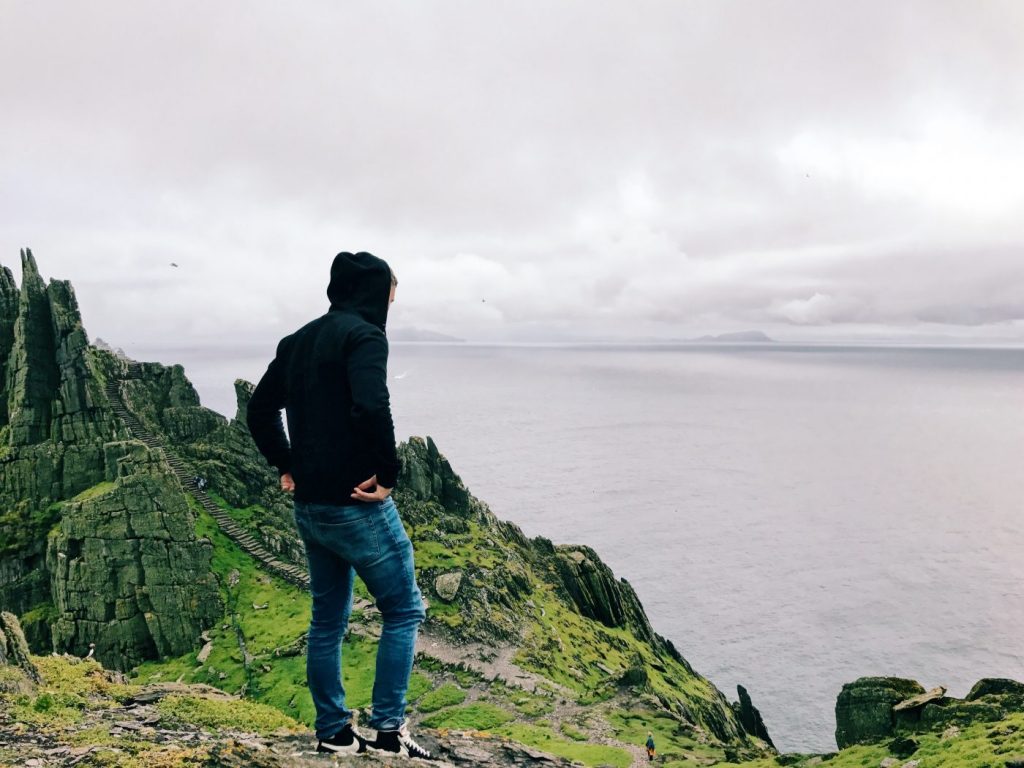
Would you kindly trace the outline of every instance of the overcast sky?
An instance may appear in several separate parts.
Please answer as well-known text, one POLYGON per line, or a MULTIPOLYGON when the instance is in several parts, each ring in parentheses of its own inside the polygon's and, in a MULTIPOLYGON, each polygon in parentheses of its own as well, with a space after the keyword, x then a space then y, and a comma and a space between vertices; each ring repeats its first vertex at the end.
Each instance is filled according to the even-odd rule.
POLYGON ((338 250, 368 250, 391 262, 401 282, 388 325, 428 328, 475 340, 549 337, 683 336, 757 328, 783 339, 908 336, 1024 341, 1024 3, 1010 1, 758 2, 379 2, 1 2, 0 30, 0 262, 18 270, 18 247, 32 246, 44 276, 73 280, 90 335, 118 345, 266 346, 326 309, 328 265, 338 250))

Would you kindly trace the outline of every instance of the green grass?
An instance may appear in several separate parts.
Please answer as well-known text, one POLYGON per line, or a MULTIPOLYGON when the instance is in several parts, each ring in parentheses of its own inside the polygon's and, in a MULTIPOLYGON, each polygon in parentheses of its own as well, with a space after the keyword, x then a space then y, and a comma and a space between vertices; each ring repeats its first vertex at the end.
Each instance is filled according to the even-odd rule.
POLYGON ((409 535, 414 543, 417 568, 425 569, 436 568, 443 570, 472 565, 488 569, 492 569, 506 562, 507 553, 498 546, 486 543, 486 536, 477 522, 468 520, 469 531, 465 533, 448 534, 444 542, 433 539, 436 529, 433 523, 411 527, 409 535))
POLYGON ((720 760, 725 756, 723 750, 714 746, 699 743, 683 728, 679 722, 663 712, 658 712, 646 709, 615 710, 608 714, 608 722, 612 724, 616 738, 626 743, 641 745, 646 743, 648 732, 653 733, 660 761, 667 765, 693 765, 694 762, 720 760))
POLYGON ((103 495, 110 492, 115 488, 116 484, 111 481, 102 481, 78 493, 69 501, 76 502, 83 501, 103 495))
MULTIPOLYGON (((962 728, 960 736, 944 739, 937 733, 913 734, 920 744, 919 749, 908 758, 898 761, 897 766, 912 760, 919 760, 922 768, 994 768, 1003 766, 1008 759, 1024 757, 1024 712, 1015 712, 998 722, 978 723, 962 728)), ((884 744, 851 746, 840 751, 825 764, 831 768, 875 768, 889 754, 884 744)), ((762 759, 738 764, 744 768, 776 768, 777 764, 774 760, 762 759)))
POLYGON ((63 657, 49 656, 33 656, 32 660, 39 671, 42 681, 36 690, 30 693, 0 695, 0 710, 7 708, 14 720, 41 729, 58 729, 79 722, 84 711, 90 707, 110 708, 125 700, 133 688, 122 684, 112 683, 106 676, 101 665, 92 660, 70 661, 63 657))
POLYGON ((466 698, 465 692, 458 687, 449 683, 428 692, 419 700, 417 707, 421 712, 428 713, 436 711, 446 707, 461 704, 466 698))
POLYGON ((632 755, 624 749, 607 745, 583 743, 579 741, 562 739, 549 728, 535 725, 519 723, 509 723, 495 729, 495 733, 566 759, 579 761, 588 766, 613 766, 617 768, 628 768, 632 763, 632 755))
POLYGON ((12 508, 0 514, 0 557, 19 554, 32 544, 45 539, 48 534, 60 520, 63 502, 55 502, 44 508, 28 508, 28 502, 20 502, 12 508))
POLYGON ((162 721, 166 721, 168 725, 189 724, 216 731, 228 729, 265 734, 281 729, 295 731, 300 729, 299 723, 272 707, 251 701, 214 699, 199 696, 174 694, 161 699, 156 706, 162 721))
POLYGON ((435 728, 444 728, 460 730, 488 731, 515 719, 515 715, 508 711, 484 702, 476 702, 464 706, 446 708, 435 713, 421 721, 424 726, 435 728))
POLYGON ((585 741, 589 738, 586 734, 576 728, 571 724, 567 722, 563 722, 560 726, 560 731, 574 741, 585 741))
MULTIPOLYGON (((260 569, 256 562, 220 531, 216 521, 189 495, 188 499, 196 517, 196 534, 213 542, 212 569, 218 577, 227 612, 209 632, 214 646, 205 664, 199 665, 196 660, 198 650, 180 657, 144 663, 137 668, 135 679, 141 682, 178 680, 202 683, 233 693, 244 690, 247 698, 263 703, 307 725, 312 725, 316 713, 306 682, 306 655, 278 656, 273 651, 290 646, 308 630, 310 615, 310 599, 308 593, 260 569), (248 669, 244 666, 238 640, 239 632, 244 638, 247 650, 254 658, 248 669), (237 585, 229 586, 230 576, 237 571, 237 585), (253 609, 254 605, 267 605, 267 609, 253 609)), ((342 665, 347 707, 364 708, 370 704, 374 677, 377 641, 349 633, 342 646, 342 665)), ((434 687, 431 678, 414 671, 407 692, 407 700, 414 701, 434 687)), ((354 592, 366 589, 357 579, 354 592)))

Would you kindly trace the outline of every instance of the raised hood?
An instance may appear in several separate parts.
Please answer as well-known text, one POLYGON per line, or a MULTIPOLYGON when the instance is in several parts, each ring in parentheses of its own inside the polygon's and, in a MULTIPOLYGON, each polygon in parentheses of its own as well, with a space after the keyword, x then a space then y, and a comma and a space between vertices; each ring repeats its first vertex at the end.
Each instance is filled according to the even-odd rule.
POLYGON ((367 252, 342 252, 337 254, 332 263, 327 295, 330 300, 330 311, 354 311, 367 321, 384 331, 388 311, 391 285, 391 270, 385 261, 367 252))

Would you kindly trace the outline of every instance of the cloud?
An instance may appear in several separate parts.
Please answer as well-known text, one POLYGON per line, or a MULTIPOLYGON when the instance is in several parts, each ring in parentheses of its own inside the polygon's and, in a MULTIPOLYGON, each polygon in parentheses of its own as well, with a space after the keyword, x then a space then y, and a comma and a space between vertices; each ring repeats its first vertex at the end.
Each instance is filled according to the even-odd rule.
POLYGON ((1015 2, 951 3, 653 2, 616 6, 566 1, 545 5, 543 24, 528 5, 309 2, 299 14, 269 2, 103 2, 86 6, 8 3, 0 51, 0 164, 0 261, 14 263, 18 246, 32 245, 46 274, 73 279, 92 327, 112 341, 226 337, 250 341, 283 335, 323 307, 328 261, 339 250, 369 250, 392 261, 402 280, 391 324, 415 324, 469 337, 704 333, 754 326, 804 332, 820 326, 836 334, 888 327, 895 335, 935 324, 1020 339, 1024 184, 1024 92, 1012 74, 1024 66, 1024 7, 1015 2))
POLYGON ((785 300, 777 299, 772 302, 769 312, 791 323, 816 325, 855 320, 863 306, 860 301, 852 297, 839 297, 815 292, 810 298, 785 300))

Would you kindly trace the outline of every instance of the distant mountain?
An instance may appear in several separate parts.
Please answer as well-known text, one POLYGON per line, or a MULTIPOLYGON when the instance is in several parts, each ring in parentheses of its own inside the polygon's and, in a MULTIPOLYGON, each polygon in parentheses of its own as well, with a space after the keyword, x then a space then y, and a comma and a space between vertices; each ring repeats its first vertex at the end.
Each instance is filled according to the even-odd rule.
POLYGON ((389 329, 387 334, 389 339, 393 341, 410 342, 464 342, 465 339, 426 329, 421 329, 413 327, 400 327, 393 329, 389 329))
POLYGON ((693 341, 706 342, 770 342, 775 341, 762 332, 754 330, 755 331, 744 331, 727 333, 715 335, 706 335, 693 339, 693 341))

